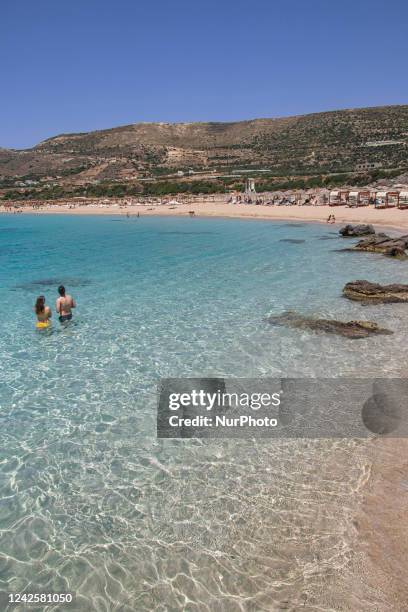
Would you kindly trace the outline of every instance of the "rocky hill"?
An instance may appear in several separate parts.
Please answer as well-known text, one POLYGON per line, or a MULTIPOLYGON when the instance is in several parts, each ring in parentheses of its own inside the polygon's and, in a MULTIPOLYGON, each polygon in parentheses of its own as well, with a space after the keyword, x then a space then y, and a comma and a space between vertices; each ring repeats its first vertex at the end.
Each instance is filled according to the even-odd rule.
POLYGON ((403 170, 407 167, 408 137, 408 105, 344 110, 274 119, 262 119, 225 123, 143 123, 86 133, 64 134, 45 140, 33 148, 23 151, 0 149, 0 185, 10 185, 18 179, 50 181, 61 185, 82 185, 108 181, 125 181, 170 176, 178 171, 193 181, 195 172, 209 172, 228 173, 243 170, 261 170, 269 172, 271 176, 285 177, 322 175, 345 172, 362 172, 374 168, 403 170))

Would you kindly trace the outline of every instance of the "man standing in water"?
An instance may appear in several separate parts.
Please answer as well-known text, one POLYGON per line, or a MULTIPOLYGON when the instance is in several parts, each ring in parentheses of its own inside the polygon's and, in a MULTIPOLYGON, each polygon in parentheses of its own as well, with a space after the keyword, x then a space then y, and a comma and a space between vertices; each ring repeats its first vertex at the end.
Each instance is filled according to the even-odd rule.
POLYGON ((74 300, 70 295, 66 294, 65 288, 62 284, 58 287, 58 291, 60 296, 56 301, 56 309, 59 316, 59 321, 62 323, 72 320, 72 309, 76 307, 76 304, 74 300))

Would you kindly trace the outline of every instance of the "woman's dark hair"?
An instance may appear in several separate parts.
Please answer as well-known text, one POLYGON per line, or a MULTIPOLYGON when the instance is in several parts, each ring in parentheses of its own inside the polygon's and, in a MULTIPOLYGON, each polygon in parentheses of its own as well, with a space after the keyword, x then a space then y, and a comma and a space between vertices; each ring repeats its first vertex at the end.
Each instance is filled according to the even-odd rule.
POLYGON ((61 297, 64 297, 65 295, 65 287, 62 285, 61 284, 58 288, 58 291, 61 297))
POLYGON ((35 310, 36 314, 40 314, 40 313, 44 312, 45 304, 45 297, 43 296, 39 296, 36 301, 35 306, 35 310))

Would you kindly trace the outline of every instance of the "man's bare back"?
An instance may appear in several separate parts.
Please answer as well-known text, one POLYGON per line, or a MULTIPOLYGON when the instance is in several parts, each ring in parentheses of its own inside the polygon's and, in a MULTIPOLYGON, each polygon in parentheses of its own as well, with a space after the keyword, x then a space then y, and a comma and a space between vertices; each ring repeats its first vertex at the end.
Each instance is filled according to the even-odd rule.
POLYGON ((56 299, 56 309, 59 316, 59 320, 62 322, 68 321, 72 319, 72 309, 76 307, 75 301, 71 295, 65 293, 65 288, 61 285, 58 289, 60 296, 56 299))
POLYGON ((75 302, 71 295, 67 295, 64 297, 59 297, 56 302, 56 306, 57 312, 61 315, 67 315, 72 313, 72 309, 75 308, 75 302))

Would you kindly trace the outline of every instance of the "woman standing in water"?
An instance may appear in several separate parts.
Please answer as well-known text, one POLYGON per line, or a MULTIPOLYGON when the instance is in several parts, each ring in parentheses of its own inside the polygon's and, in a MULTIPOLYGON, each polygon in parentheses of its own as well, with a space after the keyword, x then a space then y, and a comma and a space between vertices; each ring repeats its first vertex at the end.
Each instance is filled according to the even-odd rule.
POLYGON ((51 323, 52 312, 49 306, 45 306, 45 297, 41 295, 37 298, 34 309, 37 317, 37 321, 36 325, 37 329, 42 329, 50 327, 51 323))

